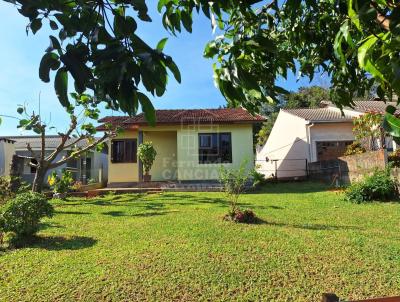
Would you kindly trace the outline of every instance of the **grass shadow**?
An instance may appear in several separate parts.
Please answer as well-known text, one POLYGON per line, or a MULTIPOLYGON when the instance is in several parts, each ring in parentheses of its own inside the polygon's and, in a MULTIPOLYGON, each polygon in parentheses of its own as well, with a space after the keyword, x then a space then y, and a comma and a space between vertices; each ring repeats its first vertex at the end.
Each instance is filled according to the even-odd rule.
POLYGON ((49 228, 64 229, 65 229, 65 226, 59 224, 54 222, 41 222, 40 225, 40 230, 44 230, 49 228))
POLYGON ((324 192, 329 190, 330 186, 325 183, 312 181, 302 180, 304 181, 288 182, 270 182, 255 189, 250 190, 246 193, 249 195, 266 194, 264 193, 279 194, 288 194, 305 193, 309 193, 324 192))
POLYGON ((104 212, 101 214, 114 217, 145 217, 158 216, 165 215, 174 211, 149 211, 141 213, 129 214, 126 213, 121 211, 111 211, 107 212, 104 212))
POLYGON ((37 236, 32 238, 31 242, 26 242, 22 245, 18 247, 20 248, 27 247, 58 251, 59 250, 76 250, 88 248, 94 246, 97 242, 97 240, 90 237, 80 236, 63 237, 59 236, 47 236, 45 237, 37 236))
POLYGON ((311 230, 325 230, 329 231, 346 230, 361 230, 361 228, 356 226, 349 226, 345 225, 341 226, 335 225, 315 224, 290 224, 275 222, 267 222, 268 225, 280 227, 286 227, 298 229, 311 230))
POLYGON ((89 212, 73 211, 56 211, 53 213, 58 214, 73 215, 90 215, 90 213, 89 212))

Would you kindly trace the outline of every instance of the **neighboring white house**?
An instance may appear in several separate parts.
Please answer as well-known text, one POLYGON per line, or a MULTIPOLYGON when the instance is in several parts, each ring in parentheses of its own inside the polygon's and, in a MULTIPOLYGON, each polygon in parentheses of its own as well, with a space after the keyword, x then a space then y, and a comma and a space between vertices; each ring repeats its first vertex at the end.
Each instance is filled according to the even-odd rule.
MULTIPOLYGON (((71 161, 55 169, 57 172, 63 169, 67 169, 72 172, 75 179, 86 183, 87 181, 106 182, 108 173, 108 164, 107 147, 102 153, 95 150, 86 152, 86 154, 82 155, 77 159, 71 161)), ((9 175, 12 157, 15 155, 24 156, 31 156, 31 154, 27 149, 28 142, 35 154, 41 152, 41 140, 40 136, 8 136, 6 137, 0 137, 0 168, 5 167, 0 171, 0 175, 9 175)), ((24 159, 19 161, 18 168, 18 173, 24 181, 32 183, 36 172, 35 168, 29 165, 29 159, 24 159)), ((46 136, 46 154, 50 154, 59 144, 61 140, 60 136, 51 136, 46 136)), ((56 159, 58 160, 65 156, 70 150, 65 150, 60 153, 56 159)), ((76 147, 81 148, 85 147, 87 143, 84 141, 78 141, 76 147)), ((49 175, 54 169, 48 172, 49 175)))
POLYGON ((15 152, 15 141, 5 138, 0 138, 0 176, 7 175, 9 175, 11 166, 12 158, 15 152))
MULTIPOLYGON (((258 166, 258 171, 266 175, 267 177, 272 176, 279 178, 291 178, 305 176, 307 173, 307 163, 312 162, 335 159, 343 155, 347 146, 354 141, 354 136, 352 131, 354 118, 359 116, 366 112, 379 112, 384 113, 387 105, 381 101, 356 101, 354 108, 345 108, 343 112, 332 104, 326 103, 324 108, 286 109, 282 109, 279 113, 270 135, 265 145, 257 148, 256 162, 258 166)), ((388 149, 393 148, 394 142, 390 139, 386 142, 388 149)))

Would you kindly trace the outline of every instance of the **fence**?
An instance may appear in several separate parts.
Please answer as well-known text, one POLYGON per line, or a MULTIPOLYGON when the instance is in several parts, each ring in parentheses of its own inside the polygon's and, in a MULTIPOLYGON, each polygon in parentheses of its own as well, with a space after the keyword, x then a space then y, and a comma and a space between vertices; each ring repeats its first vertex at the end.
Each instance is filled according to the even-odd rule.
POLYGON ((298 159, 272 159, 267 161, 265 160, 256 160, 255 164, 257 168, 257 171, 263 174, 267 177, 269 177, 281 180, 291 179, 306 178, 308 175, 308 160, 303 158, 298 159))

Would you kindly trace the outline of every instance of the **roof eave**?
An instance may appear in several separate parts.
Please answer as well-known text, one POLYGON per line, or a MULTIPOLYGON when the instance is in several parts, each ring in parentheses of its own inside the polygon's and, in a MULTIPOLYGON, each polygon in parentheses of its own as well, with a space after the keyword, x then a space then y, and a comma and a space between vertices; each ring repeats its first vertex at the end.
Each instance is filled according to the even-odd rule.
POLYGON ((332 123, 351 123, 354 121, 351 119, 338 119, 334 120, 307 120, 307 122, 315 124, 332 123))

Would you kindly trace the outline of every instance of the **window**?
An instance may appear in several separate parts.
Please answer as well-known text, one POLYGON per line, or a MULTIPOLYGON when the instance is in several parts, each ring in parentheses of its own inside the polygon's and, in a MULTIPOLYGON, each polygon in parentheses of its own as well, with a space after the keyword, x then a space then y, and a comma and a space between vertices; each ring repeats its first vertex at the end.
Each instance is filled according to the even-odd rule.
POLYGON ((231 133, 203 133, 199 135, 199 164, 218 163, 232 163, 232 152, 231 133))
POLYGON ((137 140, 135 139, 128 139, 124 140, 114 140, 112 141, 111 152, 111 162, 114 163, 136 163, 137 161, 137 140))
MULTIPOLYGON (((36 166, 30 166, 30 172, 31 174, 35 174, 37 169, 36 166)), ((38 163, 36 159, 31 159, 30 162, 32 164, 37 165, 38 163)))

